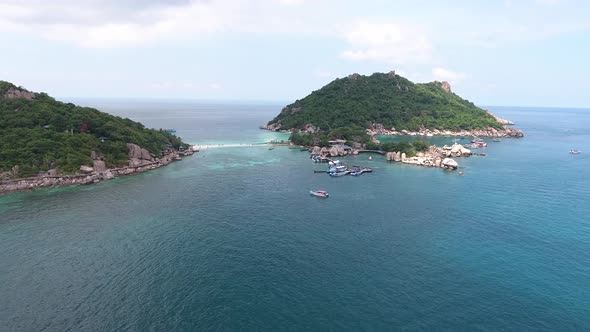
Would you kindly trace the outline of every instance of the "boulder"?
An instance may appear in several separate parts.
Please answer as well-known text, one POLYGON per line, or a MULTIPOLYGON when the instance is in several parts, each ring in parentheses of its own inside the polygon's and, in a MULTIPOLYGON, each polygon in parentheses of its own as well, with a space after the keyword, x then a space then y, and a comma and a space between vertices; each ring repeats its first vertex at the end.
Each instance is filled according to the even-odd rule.
POLYGON ((463 147, 462 145, 456 143, 452 145, 450 151, 452 155, 456 156, 460 154, 463 147))
POLYGON ((472 154, 471 150, 466 148, 462 146, 460 151, 462 156, 468 156, 472 155, 472 154))
POLYGON ((330 157, 331 156, 333 157, 338 156, 343 156, 347 154, 346 150, 345 150, 340 146, 332 146, 329 150, 330 157))
POLYGON ((312 154, 317 155, 319 155, 321 152, 321 148, 318 146, 314 146, 312 149, 312 154))
POLYGON ((13 99, 20 98, 30 100, 34 98, 35 97, 35 93, 29 91, 21 88, 11 87, 10 87, 3 96, 8 99, 13 99))
POLYGON ((153 161, 153 158, 148 150, 144 149, 137 145, 132 143, 127 143, 127 147, 129 151, 128 153, 129 159, 134 158, 142 160, 151 161, 153 161))
POLYGON ((143 161, 141 159, 137 158, 130 158, 129 161, 129 166, 132 167, 138 167, 142 165, 143 165, 143 161))
POLYGON ((303 132, 307 133, 312 134, 319 132, 319 129, 313 125, 308 123, 304 127, 303 132))
POLYGON ((441 167, 447 167, 445 168, 455 169, 459 167, 458 163, 454 160, 450 158, 444 158, 441 163, 441 167))
POLYGON ((386 160, 389 161, 394 161, 395 159, 395 152, 387 152, 386 155, 386 160))
POLYGON ((81 165, 80 167, 80 171, 84 173, 90 173, 94 172, 94 168, 86 165, 81 165))
POLYGON ((109 170, 107 170, 102 173, 102 178, 105 180, 109 180, 114 178, 114 177, 113 173, 109 170))
POLYGON ((102 160, 93 160, 93 167, 95 172, 103 172, 107 169, 104 161, 102 160))
POLYGON ((441 86, 441 87, 445 92, 450 93, 451 93, 451 86, 447 81, 443 81, 440 86, 441 86))

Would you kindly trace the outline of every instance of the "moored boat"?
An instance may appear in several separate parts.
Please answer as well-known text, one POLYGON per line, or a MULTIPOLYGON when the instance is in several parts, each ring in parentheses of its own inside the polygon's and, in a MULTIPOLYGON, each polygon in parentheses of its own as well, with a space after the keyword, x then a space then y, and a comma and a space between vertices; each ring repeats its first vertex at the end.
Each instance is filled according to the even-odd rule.
POLYGON ((362 174, 363 173, 360 169, 357 169, 353 170, 351 173, 350 171, 350 175, 354 176, 358 176, 362 174))
POLYGON ((318 197, 328 198, 329 196, 328 192, 327 192, 323 190, 311 190, 310 193, 312 195, 318 197))
POLYGON ((472 140, 471 141, 472 146, 483 147, 487 147, 487 143, 482 139, 474 136, 474 139, 472 140))
POLYGON ((570 149, 569 154, 579 154, 582 152, 579 150, 571 150, 570 149))
POLYGON ((346 175, 350 173, 350 171, 346 170, 345 171, 333 172, 327 173, 331 176, 334 177, 338 177, 346 175))

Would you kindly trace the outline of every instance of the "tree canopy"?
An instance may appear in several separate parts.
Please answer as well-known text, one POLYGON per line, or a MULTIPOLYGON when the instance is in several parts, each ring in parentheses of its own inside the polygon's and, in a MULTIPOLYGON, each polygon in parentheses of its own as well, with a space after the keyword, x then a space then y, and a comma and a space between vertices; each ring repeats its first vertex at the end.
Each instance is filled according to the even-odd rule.
POLYGON ((392 72, 387 74, 378 73, 368 76, 354 74, 334 81, 305 97, 285 107, 269 124, 284 130, 303 129, 307 124, 311 124, 323 131, 328 131, 338 128, 356 126, 367 128, 374 123, 382 124, 387 128, 393 127, 399 130, 418 130, 422 128, 447 130, 478 129, 490 127, 501 128, 494 118, 481 108, 451 92, 445 91, 440 82, 416 84, 392 72))
POLYGON ((82 164, 92 165, 91 151, 95 151, 98 155, 103 156, 108 167, 119 167, 128 163, 126 143, 134 143, 157 155, 168 147, 179 148, 183 143, 181 139, 163 130, 148 129, 138 122, 101 112, 95 109, 57 101, 44 93, 35 94, 33 98, 6 98, 7 91, 12 90, 26 91, 8 82, 0 81, 0 173, 11 170, 13 166, 18 165, 20 177, 32 176, 54 168, 64 174, 76 172, 82 164))

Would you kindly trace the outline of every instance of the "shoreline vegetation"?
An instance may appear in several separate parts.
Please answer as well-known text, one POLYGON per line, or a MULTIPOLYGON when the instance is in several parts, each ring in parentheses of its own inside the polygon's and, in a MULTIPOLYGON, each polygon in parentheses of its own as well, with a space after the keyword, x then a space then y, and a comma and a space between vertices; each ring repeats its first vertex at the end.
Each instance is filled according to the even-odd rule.
POLYGON ((0 193, 58 186, 93 184, 120 176, 138 173, 158 168, 193 154, 197 149, 185 143, 178 137, 173 134, 174 129, 148 129, 138 122, 101 112, 95 109, 58 101, 44 93, 35 93, 5 81, 0 81, 0 171, 0 193))
MULTIPOLYGON (((131 157, 130 165, 116 168, 110 168, 92 167, 84 165, 80 166, 80 171, 75 174, 65 175, 60 175, 55 172, 51 171, 33 177, 23 178, 17 178, 6 180, 0 180, 0 194, 11 192, 32 190, 40 188, 47 188, 80 185, 89 185, 113 179, 120 176, 132 175, 159 168, 167 165, 173 162, 182 160, 182 157, 192 155, 198 151, 191 147, 183 151, 170 151, 160 158, 156 158, 145 160, 131 157), (132 159, 136 159, 135 163, 132 159)), ((132 150, 141 149, 136 145, 130 149, 130 155, 133 154, 132 150)))
POLYGON ((415 84, 392 71, 386 74, 376 73, 369 76, 352 74, 347 77, 335 80, 304 98, 284 107, 276 117, 259 128, 277 132, 291 133, 290 143, 308 147, 317 161, 323 158, 357 154, 364 152, 375 152, 387 155, 388 161, 397 161, 409 164, 456 169, 459 164, 449 157, 465 157, 477 154, 460 144, 438 147, 416 139, 422 137, 446 136, 460 138, 473 137, 474 141, 483 145, 482 137, 498 139, 524 137, 524 132, 513 127, 514 122, 500 118, 453 93, 448 82, 434 82, 422 84, 415 84), (403 136, 411 139, 395 143, 391 142, 381 143, 375 136, 403 136))

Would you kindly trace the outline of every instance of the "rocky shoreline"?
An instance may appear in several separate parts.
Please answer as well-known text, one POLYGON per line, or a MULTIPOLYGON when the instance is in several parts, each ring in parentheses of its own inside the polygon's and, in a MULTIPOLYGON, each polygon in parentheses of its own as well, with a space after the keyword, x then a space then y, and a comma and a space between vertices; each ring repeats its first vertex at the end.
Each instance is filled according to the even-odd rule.
POLYGON ((508 127, 505 125, 503 129, 498 129, 491 127, 484 129, 465 130, 457 131, 433 129, 429 129, 425 128, 418 131, 410 131, 404 130, 398 131, 394 128, 387 129, 381 124, 373 124, 372 128, 367 129, 367 134, 373 137, 377 135, 404 136, 420 136, 427 137, 440 136, 463 137, 475 136, 478 137, 505 138, 517 138, 524 137, 524 133, 520 130, 516 128, 508 127))
MULTIPOLYGON (((491 116, 504 128, 500 129, 490 127, 482 129, 464 130, 457 131, 436 129, 423 128, 417 131, 399 130, 395 128, 386 128, 383 124, 377 123, 373 123, 370 128, 366 129, 367 134, 373 137, 377 135, 404 136, 419 136, 428 137, 439 136, 462 137, 476 136, 477 137, 504 138, 519 138, 524 137, 524 133, 520 130, 511 126, 515 124, 512 121, 500 118, 488 111, 485 111, 491 116)), ((281 130, 281 125, 277 123, 260 126, 260 129, 278 132, 290 133, 292 131, 286 130, 281 130)), ((314 134, 319 132, 319 129, 311 124, 307 124, 299 131, 303 133, 314 134)))
MULTIPOLYGON (((192 147, 183 151, 179 151, 171 149, 167 150, 159 159, 148 152, 149 151, 129 142, 127 145, 129 152, 129 162, 128 166, 108 169, 105 165, 105 161, 94 152, 92 154, 93 166, 81 165, 79 174, 70 175, 58 175, 56 170, 50 170, 45 173, 35 177, 0 180, 0 194, 5 193, 19 191, 31 190, 39 188, 46 188, 77 185, 87 185, 94 184, 121 176, 136 174, 155 169, 165 166, 175 161, 182 160, 182 157, 191 155, 199 151, 192 147)), ((19 167, 15 167, 12 171, 16 174, 19 167)))
POLYGON ((434 145, 430 146, 426 152, 419 152, 413 157, 407 157, 405 153, 395 152, 388 152, 385 158, 389 161, 400 162, 420 166, 433 167, 449 169, 457 169, 459 166, 458 162, 450 157, 469 157, 474 154, 470 150, 459 144, 454 144, 451 146, 444 146, 439 148, 434 145))
POLYGON ((345 150, 341 146, 323 147, 315 146, 311 148, 311 156, 317 156, 321 159, 329 159, 329 157, 334 157, 350 155, 357 155, 364 152, 373 152, 385 155, 388 162, 389 161, 420 166, 433 167, 456 170, 460 165, 452 158, 469 157, 473 155, 472 151, 459 144, 456 143, 450 146, 437 147, 436 145, 430 146, 428 150, 424 152, 418 152, 415 156, 409 157, 405 153, 398 151, 388 152, 376 151, 372 151, 354 148, 349 150, 345 150))

